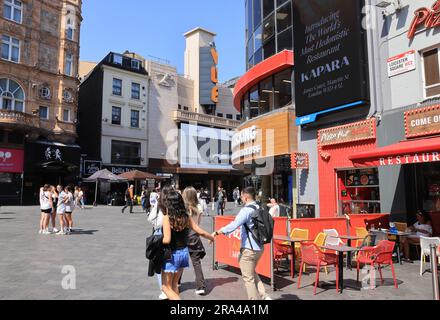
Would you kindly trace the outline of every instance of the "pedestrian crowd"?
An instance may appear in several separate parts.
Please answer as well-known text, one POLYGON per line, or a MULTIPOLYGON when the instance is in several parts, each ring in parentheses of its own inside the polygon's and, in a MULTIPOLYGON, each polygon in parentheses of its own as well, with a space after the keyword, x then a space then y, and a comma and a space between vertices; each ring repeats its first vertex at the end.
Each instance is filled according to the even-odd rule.
MULTIPOLYGON (((239 189, 234 190, 234 201, 238 204, 244 203, 244 207, 240 211, 233 222, 221 229, 211 234, 200 227, 203 216, 207 207, 209 197, 204 190, 200 190, 190 187, 181 192, 170 186, 166 186, 161 190, 155 190, 156 200, 147 213, 149 222, 153 225, 153 234, 146 240, 146 257, 149 261, 148 276, 157 278, 161 300, 180 300, 180 284, 184 270, 189 268, 190 259, 193 266, 196 285, 195 294, 203 296, 208 293, 202 267, 202 261, 206 254, 206 250, 200 238, 208 239, 211 246, 217 237, 223 235, 227 236, 239 229, 241 230, 241 252, 239 258, 239 263, 249 300, 272 300, 266 292, 263 284, 256 271, 256 267, 264 252, 264 244, 271 240, 273 233, 273 220, 269 212, 262 209, 256 202, 256 190, 251 187, 246 188, 240 193, 239 189), (268 229, 263 241, 261 235, 262 229, 268 229), (266 226, 261 225, 261 221, 267 221, 266 226)), ((223 215, 226 193, 220 186, 214 200, 219 215, 223 215)))
POLYGON ((80 187, 63 186, 59 185, 57 187, 47 184, 40 188, 39 198, 41 215, 39 226, 39 234, 44 235, 56 234, 57 235, 67 235, 75 231, 73 228, 73 213, 76 207, 84 211, 84 193, 80 187), (58 216, 59 228, 56 227, 57 218, 58 216))

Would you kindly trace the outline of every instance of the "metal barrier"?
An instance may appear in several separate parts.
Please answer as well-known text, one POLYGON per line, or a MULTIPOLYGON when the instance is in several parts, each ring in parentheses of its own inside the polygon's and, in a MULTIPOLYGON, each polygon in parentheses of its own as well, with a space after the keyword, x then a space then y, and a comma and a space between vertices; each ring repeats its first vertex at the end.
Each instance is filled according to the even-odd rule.
POLYGON ((433 280, 432 278, 433 286, 434 300, 439 301, 440 299, 439 285, 438 268, 438 259, 437 252, 438 248, 436 244, 432 244, 430 245, 431 257, 431 266, 432 274, 433 280))

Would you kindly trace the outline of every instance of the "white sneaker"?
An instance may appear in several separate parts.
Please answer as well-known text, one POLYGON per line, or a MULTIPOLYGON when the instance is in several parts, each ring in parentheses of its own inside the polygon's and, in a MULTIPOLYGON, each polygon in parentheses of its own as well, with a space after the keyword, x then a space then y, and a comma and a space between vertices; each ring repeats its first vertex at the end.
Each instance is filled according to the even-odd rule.
POLYGON ((167 295, 163 292, 162 292, 159 297, 159 300, 168 300, 168 299, 167 295))
POLYGON ((42 235, 51 235, 52 233, 47 230, 44 230, 42 233, 42 235))
POLYGON ((38 234, 41 235, 43 234, 43 230, 39 230, 38 234))
POLYGON ((196 295, 200 295, 201 296, 206 295, 206 291, 204 290, 196 290, 195 293, 196 295))
POLYGON ((66 235, 66 233, 62 231, 58 231, 60 232, 56 233, 56 235, 66 235))
POLYGON ((264 300, 268 301, 272 301, 273 299, 269 296, 267 296, 264 300))
POLYGON ((53 230, 53 233, 57 233, 60 231, 56 228, 53 228, 52 232, 53 230))

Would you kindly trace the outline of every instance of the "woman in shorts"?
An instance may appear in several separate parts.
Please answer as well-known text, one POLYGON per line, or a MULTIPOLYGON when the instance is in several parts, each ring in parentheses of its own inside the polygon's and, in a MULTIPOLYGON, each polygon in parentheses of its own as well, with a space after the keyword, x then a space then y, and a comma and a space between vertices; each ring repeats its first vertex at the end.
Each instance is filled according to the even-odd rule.
POLYGON ((67 193, 63 190, 61 186, 59 186, 56 188, 60 191, 58 197, 57 209, 56 213, 59 218, 60 226, 60 231, 55 234, 60 235, 66 235, 67 233, 67 228, 66 219, 65 215, 66 211, 67 193))
POLYGON ((198 226, 188 214, 182 197, 178 191, 171 191, 167 196, 165 203, 165 209, 163 223, 163 244, 170 249, 165 251, 166 258, 162 270, 162 283, 163 291, 170 300, 180 300, 180 295, 178 285, 179 280, 185 268, 189 268, 189 262, 188 237, 190 228, 203 237, 214 242, 214 237, 210 234, 198 226))
POLYGON ((51 233, 48 230, 48 226, 50 222, 50 217, 53 210, 53 205, 52 198, 50 190, 50 186, 46 184, 45 186, 40 189, 40 196, 39 194, 40 202, 40 208, 41 214, 39 230, 39 234, 42 234, 47 235, 51 233))
POLYGON ((72 192, 72 188, 68 186, 64 190, 67 195, 66 206, 65 216, 67 225, 66 224, 67 229, 67 233, 71 233, 72 231, 73 223, 72 214, 75 207, 75 201, 74 196, 72 192))
POLYGON ((56 228, 56 214, 58 199, 59 192, 55 186, 50 186, 51 195, 53 204, 53 209, 51 214, 50 219, 52 223, 52 228, 51 232, 56 233, 60 231, 56 228))

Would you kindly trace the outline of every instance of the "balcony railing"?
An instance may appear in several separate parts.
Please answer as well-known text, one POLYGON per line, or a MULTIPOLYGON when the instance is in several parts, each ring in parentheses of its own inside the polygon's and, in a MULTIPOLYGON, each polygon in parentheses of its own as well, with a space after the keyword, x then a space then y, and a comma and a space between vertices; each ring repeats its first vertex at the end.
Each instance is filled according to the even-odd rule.
POLYGON ((177 122, 195 122, 200 125, 204 125, 224 128, 231 129, 236 129, 240 125, 240 121, 230 119, 226 119, 214 116, 203 114, 186 111, 178 110, 174 112, 173 119, 177 122))
POLYGON ((58 122, 40 119, 40 117, 35 115, 15 111, 0 109, 0 124, 5 124, 17 127, 22 127, 25 129, 39 129, 39 130, 52 132, 57 131, 62 131, 67 133, 76 134, 76 128, 74 123, 70 123, 59 121, 58 122))

